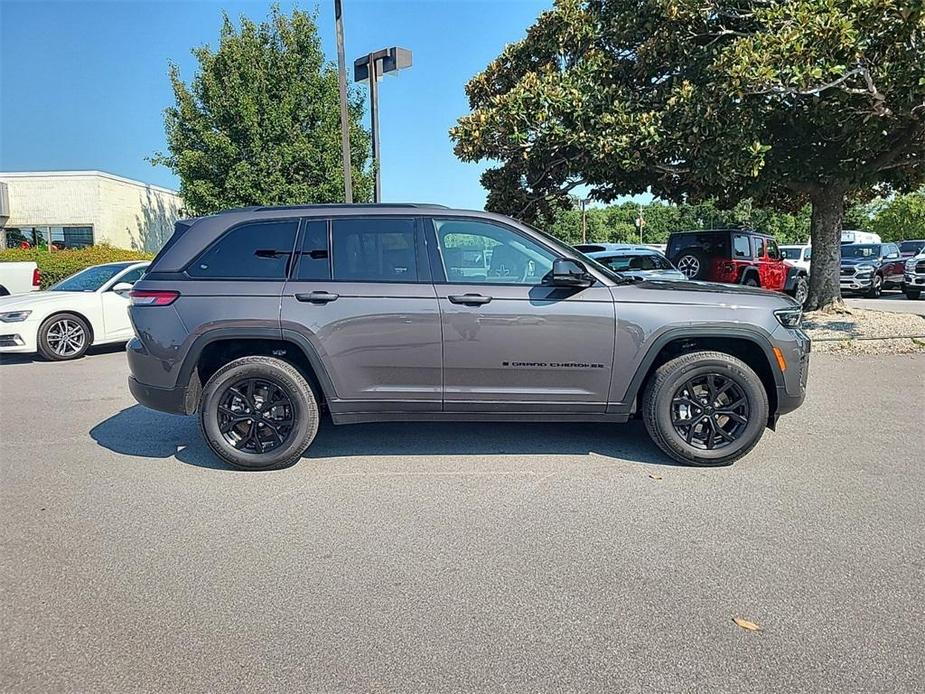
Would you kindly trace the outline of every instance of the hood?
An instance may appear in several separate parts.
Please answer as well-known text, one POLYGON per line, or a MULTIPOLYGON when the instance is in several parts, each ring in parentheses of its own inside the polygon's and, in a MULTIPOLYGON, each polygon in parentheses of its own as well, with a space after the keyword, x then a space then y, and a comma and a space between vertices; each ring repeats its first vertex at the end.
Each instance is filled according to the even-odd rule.
POLYGON ((81 295, 86 293, 80 292, 65 292, 37 291, 0 297, 0 312, 4 312, 16 310, 33 310, 40 306, 51 303, 67 301, 69 296, 73 302, 74 295, 81 295))
POLYGON ((659 280, 673 280, 686 281, 688 277, 678 270, 668 269, 662 269, 660 270, 625 270, 620 272, 621 275, 635 277, 646 280, 658 279, 659 280))
POLYGON ((662 295, 652 295, 651 301, 659 303, 686 304, 720 304, 724 305, 735 304, 761 306, 772 309, 789 307, 799 305, 792 297, 784 293, 748 286, 687 280, 667 280, 651 279, 636 283, 632 286, 644 292, 658 292, 662 295))

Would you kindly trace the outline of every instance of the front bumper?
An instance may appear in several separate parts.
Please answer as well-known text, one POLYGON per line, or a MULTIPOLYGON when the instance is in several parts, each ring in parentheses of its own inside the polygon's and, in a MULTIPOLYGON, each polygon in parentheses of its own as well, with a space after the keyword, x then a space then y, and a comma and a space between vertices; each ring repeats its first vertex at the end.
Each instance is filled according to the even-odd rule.
POLYGON ((840 288, 844 291, 857 291, 870 289, 872 285, 874 274, 862 276, 840 276, 840 288))
POLYGON ((772 333, 772 343, 781 350, 787 366, 782 373, 782 384, 779 380, 777 387, 777 407, 776 412, 772 414, 772 420, 776 422, 777 417, 795 410, 802 405, 805 399, 811 349, 811 341, 807 334, 800 329, 792 330, 781 326, 772 333))
POLYGON ((27 320, 19 322, 8 323, 0 321, 0 353, 37 353, 37 336, 40 322, 27 320))
POLYGON ((925 291, 925 274, 918 274, 904 273, 904 287, 915 288, 921 288, 925 291))

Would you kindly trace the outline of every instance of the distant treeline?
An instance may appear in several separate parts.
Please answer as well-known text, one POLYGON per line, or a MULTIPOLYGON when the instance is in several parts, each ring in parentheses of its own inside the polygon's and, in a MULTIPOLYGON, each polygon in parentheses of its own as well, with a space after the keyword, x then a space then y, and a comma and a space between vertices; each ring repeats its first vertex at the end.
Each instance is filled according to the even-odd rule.
MULTIPOLYGON (((740 227, 756 229, 773 234, 781 243, 801 243, 808 240, 810 231, 810 209, 808 205, 795 214, 786 213, 755 207, 750 200, 744 200, 731 209, 721 209, 712 203, 674 205, 655 201, 641 207, 643 220, 643 243, 664 243, 671 232, 681 230, 740 227)), ((885 242, 914 238, 925 238, 925 190, 912 194, 853 205, 846 212, 844 228, 869 231, 879 234, 885 242)), ((586 210, 587 240, 600 242, 639 242, 640 238, 635 222, 639 215, 640 205, 630 202, 608 206, 588 206, 586 210)), ((569 243, 580 243, 582 238, 582 213, 576 200, 574 208, 561 211, 551 220, 543 220, 540 227, 569 243)))

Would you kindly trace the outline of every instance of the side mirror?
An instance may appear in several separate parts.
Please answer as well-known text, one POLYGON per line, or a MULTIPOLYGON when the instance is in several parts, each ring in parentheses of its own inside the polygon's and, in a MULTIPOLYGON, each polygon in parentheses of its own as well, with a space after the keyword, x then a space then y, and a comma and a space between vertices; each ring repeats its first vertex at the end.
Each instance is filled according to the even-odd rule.
POLYGON ((593 277, 588 273, 585 266, 578 261, 572 259, 561 258, 554 260, 552 271, 552 284, 557 286, 586 288, 591 286, 594 281, 593 277))
POLYGON ((125 282, 119 282, 110 289, 121 296, 127 297, 129 292, 132 290, 133 286, 132 284, 125 282))

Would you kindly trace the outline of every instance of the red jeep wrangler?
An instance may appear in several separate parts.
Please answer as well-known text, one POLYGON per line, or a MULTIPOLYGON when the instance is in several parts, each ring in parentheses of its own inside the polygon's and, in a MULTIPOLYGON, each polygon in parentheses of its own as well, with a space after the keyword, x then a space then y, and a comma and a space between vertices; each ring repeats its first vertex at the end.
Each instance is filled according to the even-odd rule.
POLYGON ((776 241, 771 236, 750 230, 728 230, 691 231, 671 233, 668 241, 666 254, 677 268, 690 279, 754 286, 787 293, 792 296, 802 305, 808 295, 808 277, 805 271, 784 261, 776 241))

